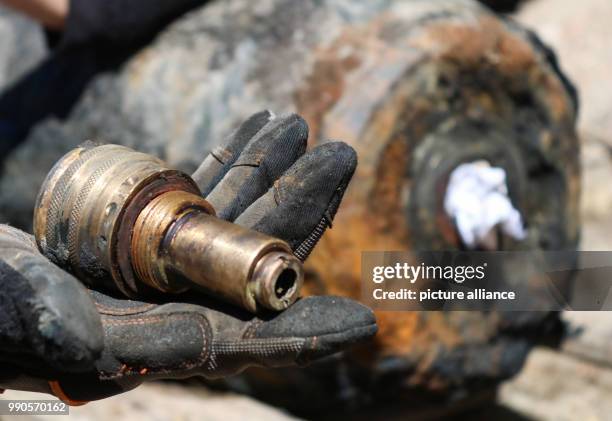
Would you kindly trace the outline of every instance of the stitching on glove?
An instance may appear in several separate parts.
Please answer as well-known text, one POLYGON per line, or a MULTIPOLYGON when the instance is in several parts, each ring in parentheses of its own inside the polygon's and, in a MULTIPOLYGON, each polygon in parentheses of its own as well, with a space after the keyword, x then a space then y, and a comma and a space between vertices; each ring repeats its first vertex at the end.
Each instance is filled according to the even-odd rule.
POLYGON ((266 365, 264 360, 278 356, 283 356, 287 354, 294 353, 296 358, 304 347, 306 339, 293 337, 283 338, 272 339, 266 338, 257 338, 246 341, 223 341, 213 343, 212 352, 206 368, 207 372, 214 372, 219 368, 224 369, 223 359, 244 355, 251 359, 256 358, 262 365, 266 365))
POLYGON ((328 221, 327 216, 324 215, 319 222, 304 241, 296 248, 294 252, 295 256, 303 262, 307 259, 311 252, 325 232, 330 225, 328 221))
POLYGON ((345 192, 345 188, 340 187, 336 190, 336 194, 331 199, 323 215, 318 223, 306 238, 299 246, 295 248, 294 254, 302 261, 306 260, 327 229, 332 227, 333 218, 339 207, 340 202, 345 192))
MULTIPOLYGON (((318 340, 319 336, 314 336, 310 338, 310 343, 308 348, 304 347, 304 349, 315 350, 317 345, 318 340)), ((298 360, 299 359, 301 364, 307 364, 312 359, 308 357, 310 356, 308 352, 306 352, 302 355, 298 356, 298 360)))
POLYGON ((273 187, 273 197, 276 205, 278 206, 280 205, 282 200, 281 193, 281 187, 280 185, 281 179, 279 179, 274 182, 273 187))
POLYGON ((259 152, 250 153, 242 154, 230 168, 234 168, 243 166, 252 167, 259 167, 264 161, 266 157, 266 153, 259 152))
POLYGON ((256 329, 264 323, 264 321, 260 319, 255 319, 247 328, 244 333, 242 337, 244 339, 254 339, 254 336, 256 329))
POLYGON ((219 147, 214 150, 210 153, 211 156, 217 160, 220 164, 224 164, 232 158, 233 154, 229 151, 223 147, 219 147))
POLYGON ((129 315, 133 314, 142 313, 152 309, 157 305, 153 304, 144 304, 139 306, 133 307, 126 309, 120 309, 116 307, 107 306, 99 303, 95 303, 96 308, 98 309, 99 313, 106 315, 119 315, 117 316, 125 315, 129 315))
POLYGON ((158 323, 166 321, 170 317, 174 317, 183 320, 195 320, 199 327, 202 335, 202 349, 197 359, 183 362, 176 367, 171 369, 153 369, 142 367, 137 369, 129 367, 124 363, 115 373, 108 373, 100 372, 100 379, 105 380, 109 380, 119 378, 129 374, 138 374, 142 375, 151 374, 169 374, 174 373, 178 370, 188 370, 202 365, 207 361, 210 352, 209 341, 211 334, 211 329, 208 321, 203 315, 197 314, 188 315, 182 314, 171 314, 168 316, 148 316, 136 319, 125 320, 109 319, 102 318, 103 325, 110 326, 143 325, 151 323, 158 323))

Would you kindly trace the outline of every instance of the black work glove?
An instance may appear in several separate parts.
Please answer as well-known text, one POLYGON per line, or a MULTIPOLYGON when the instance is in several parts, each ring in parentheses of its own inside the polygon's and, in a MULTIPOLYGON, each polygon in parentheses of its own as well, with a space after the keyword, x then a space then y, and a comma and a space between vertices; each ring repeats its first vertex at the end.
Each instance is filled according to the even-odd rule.
MULTIPOLYGON (((135 301, 111 296, 99 291, 87 291, 74 277, 55 266, 37 251, 31 236, 3 225, 0 231, 0 275, 3 287, 0 292, 0 387, 50 392, 70 402, 99 399, 129 390, 150 379, 187 377, 196 375, 213 378, 235 374, 249 366, 275 367, 304 364, 342 349, 375 333, 376 326, 373 314, 369 309, 349 299, 329 296, 303 298, 282 313, 256 317, 239 309, 191 294, 172 298, 177 302, 135 301)), ((218 216, 286 240, 301 259, 307 256, 332 220, 356 165, 355 153, 348 145, 338 142, 326 143, 305 154, 308 131, 306 123, 296 115, 275 118, 267 111, 253 116, 230 137, 224 146, 211 153, 194 175, 205 196, 215 206, 218 216)))

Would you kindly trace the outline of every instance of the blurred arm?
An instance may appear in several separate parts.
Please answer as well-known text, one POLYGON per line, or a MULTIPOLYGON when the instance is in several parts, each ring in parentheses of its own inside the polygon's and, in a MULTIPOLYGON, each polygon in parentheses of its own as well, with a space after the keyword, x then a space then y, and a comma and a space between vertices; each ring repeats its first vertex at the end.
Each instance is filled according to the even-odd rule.
POLYGON ((0 4, 4 4, 28 15, 42 24, 50 32, 60 36, 49 41, 54 48, 65 48, 88 44, 116 48, 134 48, 150 41, 158 31, 183 14, 206 3, 206 0, 67 0, 0 0, 0 4))
POLYGON ((0 2, 28 15, 49 29, 55 30, 59 30, 63 29, 66 18, 68 14, 69 6, 69 0, 0 0, 0 2))

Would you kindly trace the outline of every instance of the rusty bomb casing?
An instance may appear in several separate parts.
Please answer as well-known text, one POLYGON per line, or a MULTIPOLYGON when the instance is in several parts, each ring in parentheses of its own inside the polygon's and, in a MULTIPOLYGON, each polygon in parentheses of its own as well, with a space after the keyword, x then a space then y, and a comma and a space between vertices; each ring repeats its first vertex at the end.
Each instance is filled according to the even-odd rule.
POLYGON ((120 291, 129 297, 136 297, 156 291, 176 293, 195 287, 253 312, 263 309, 282 310, 294 302, 299 293, 303 277, 301 264, 285 242, 214 217, 214 208, 202 197, 194 181, 184 173, 167 168, 158 158, 117 145, 95 145, 90 143, 69 152, 51 170, 40 191, 35 209, 34 228, 37 244, 43 254, 61 266, 70 270, 89 284, 120 291))
MULTIPOLYGON (((254 111, 262 107, 299 112, 309 124, 311 145, 338 138, 355 148, 360 161, 334 222, 334 229, 325 233, 305 265, 304 295, 336 295, 361 298, 361 252, 397 250, 456 250, 462 247, 457 230, 442 206, 450 173, 459 165, 481 160, 506 170, 509 196, 527 224, 527 238, 520 242, 501 236, 499 250, 531 250, 535 257, 541 250, 574 250, 578 238, 580 181, 579 142, 575 127, 578 106, 574 89, 559 68, 552 52, 531 32, 470 0, 313 1, 272 0, 267 14, 257 2, 235 1, 232 14, 224 13, 226 1, 210 2, 199 16, 186 20, 130 68, 129 79, 139 81, 129 93, 142 96, 163 84, 166 104, 184 103, 183 97, 165 78, 150 78, 148 90, 141 87, 142 76, 164 71, 166 62, 181 48, 180 82, 189 86, 202 86, 202 101, 192 101, 193 113, 211 103, 240 104, 240 110, 254 111), (264 26, 286 36, 260 36, 256 28, 264 26), (217 28, 222 15, 224 33, 204 30, 190 32, 185 28, 217 28), (236 51, 224 61, 216 59, 228 51, 236 51), (255 41, 258 54, 247 54, 255 41), (205 74, 206 60, 213 64, 205 74), (234 93, 235 86, 249 86, 234 93)), ((417 419, 416 413, 474 404, 491 393, 497 383, 519 372, 531 347, 544 338, 556 341, 558 315, 542 313, 460 312, 376 312, 379 333, 368 343, 350 350, 333 361, 325 361, 303 369, 248 369, 241 378, 240 390, 247 390, 257 398, 290 409, 307 418, 331 417, 330 411, 354 408, 366 419, 382 416, 378 404, 395 405, 417 419), (362 409, 371 405, 371 417, 362 409)), ((190 150, 167 145, 168 156, 183 163, 198 145, 196 137, 190 150)), ((167 118, 187 124, 183 108, 167 106, 163 112, 167 118)), ((207 131, 222 131, 216 108, 207 114, 207 131)), ((523 276, 523 267, 509 267, 506 278, 523 276)), ((235 120, 246 117, 236 112, 235 120)))

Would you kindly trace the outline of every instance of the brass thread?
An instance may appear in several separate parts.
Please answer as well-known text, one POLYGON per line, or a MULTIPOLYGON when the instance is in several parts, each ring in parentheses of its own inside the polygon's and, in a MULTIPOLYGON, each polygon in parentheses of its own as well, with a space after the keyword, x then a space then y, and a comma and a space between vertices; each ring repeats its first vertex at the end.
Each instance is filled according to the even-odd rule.
POLYGON ((131 246, 131 256, 133 268, 139 279, 155 289, 167 292, 179 292, 185 289, 185 285, 174 288, 166 273, 166 261, 164 255, 163 243, 170 228, 182 217, 191 212, 202 212, 206 214, 215 214, 212 206, 204 199, 193 194, 181 191, 171 191, 158 196, 150 202, 140 214, 134 225, 131 246))

